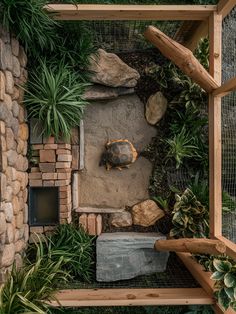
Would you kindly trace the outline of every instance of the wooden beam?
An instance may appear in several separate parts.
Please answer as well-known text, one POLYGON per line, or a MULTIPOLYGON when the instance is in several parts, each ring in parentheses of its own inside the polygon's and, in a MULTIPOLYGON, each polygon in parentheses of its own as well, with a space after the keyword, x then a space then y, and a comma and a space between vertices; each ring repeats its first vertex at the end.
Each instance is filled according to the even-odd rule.
POLYGON ((226 248, 226 255, 229 256, 235 260, 236 260, 236 244, 231 241, 228 239, 222 236, 218 236, 215 238, 223 242, 224 244, 225 242, 226 248))
POLYGON ((236 5, 236 0, 220 0, 217 7, 218 14, 222 15, 223 18, 227 16, 236 5))
POLYGON ((208 92, 212 92, 212 91, 220 86, 217 83, 214 79, 206 70, 195 57, 191 51, 175 41, 169 37, 153 26, 149 26, 144 34, 145 38, 150 41, 153 45, 157 47, 163 55, 169 59, 174 63, 186 74, 202 87, 202 88, 208 92))
POLYGON ((218 255, 223 254, 226 252, 226 248, 225 244, 221 241, 219 240, 205 239, 206 238, 196 239, 183 238, 181 239, 159 240, 158 239, 155 243, 155 249, 158 251, 162 251, 183 252, 188 252, 194 254, 205 254, 218 255))
POLYGON ((55 19, 60 20, 206 20, 217 8, 217 6, 209 5, 138 5, 124 5, 80 4, 76 5, 70 4, 50 4, 44 7, 49 13, 53 13, 55 19))
POLYGON ((60 306, 67 307, 108 306, 131 306, 164 305, 186 305, 192 304, 196 305, 201 304, 214 304, 214 299, 210 296, 201 288, 157 288, 155 289, 85 289, 63 290, 59 291, 56 295, 58 302, 54 300, 50 302, 51 305, 56 307, 60 306))
MULTIPOLYGON (((209 197, 210 213, 210 236, 214 238, 221 235, 222 231, 222 186, 221 182, 222 178, 222 158, 221 135, 221 97, 216 97, 211 94, 209 96, 209 168, 209 189, 210 193, 209 197)), ((210 73, 219 85, 221 85, 221 63, 222 21, 222 17, 214 12, 210 18, 209 29, 210 51, 210 57, 209 61, 210 69, 210 73)))
POLYGON ((226 95, 231 92, 236 90, 236 77, 234 78, 233 78, 227 81, 222 85, 220 87, 213 91, 213 96, 219 96, 221 97, 226 95))
POLYGON ((192 275, 205 291, 211 296, 213 296, 214 290, 214 283, 210 278, 212 273, 204 271, 203 266, 198 263, 194 259, 190 253, 177 253, 177 255, 182 261, 186 267, 192 275))

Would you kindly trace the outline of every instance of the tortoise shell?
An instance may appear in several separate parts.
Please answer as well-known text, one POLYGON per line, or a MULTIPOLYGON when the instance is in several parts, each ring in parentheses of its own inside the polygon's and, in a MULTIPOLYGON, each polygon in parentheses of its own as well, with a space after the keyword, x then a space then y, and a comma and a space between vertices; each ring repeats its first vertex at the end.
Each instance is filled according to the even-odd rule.
POLYGON ((132 163, 137 159, 137 152, 133 145, 127 140, 122 140, 116 140, 109 142, 106 144, 107 162, 111 167, 122 167, 127 166, 132 163))

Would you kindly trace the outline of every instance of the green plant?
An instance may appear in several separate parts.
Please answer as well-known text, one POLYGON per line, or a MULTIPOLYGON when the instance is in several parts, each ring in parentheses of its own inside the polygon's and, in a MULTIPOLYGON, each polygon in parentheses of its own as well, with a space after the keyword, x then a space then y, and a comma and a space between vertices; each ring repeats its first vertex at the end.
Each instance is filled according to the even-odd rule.
POLYGON ((54 295, 59 282, 66 282, 69 278, 68 273, 62 270, 63 265, 70 262, 70 260, 61 255, 56 262, 48 258, 44 258, 44 253, 43 244, 40 239, 39 242, 36 246, 36 253, 33 262, 25 258, 25 264, 22 268, 18 269, 14 266, 12 271, 7 281, 0 291, 0 314, 25 313, 36 313, 43 314, 50 313, 50 307, 47 303, 47 301, 54 299, 54 295))
POLYGON ((29 54, 38 54, 38 51, 41 51, 45 48, 50 48, 51 50, 54 48, 55 32, 55 25, 57 25, 57 22, 51 18, 43 8, 47 4, 47 0, 1 0, 0 7, 0 24, 3 24, 7 29, 15 34, 17 38, 21 41, 24 46, 29 54))
POLYGON ((204 266, 205 270, 213 273, 211 277, 215 282, 215 286, 214 284, 216 290, 215 295, 218 300, 218 302, 225 310, 231 307, 236 311, 236 265, 235 261, 230 258, 226 256, 220 256, 214 257, 216 256, 202 255, 198 255, 194 257, 200 264, 204 266))
POLYGON ((168 212, 170 211, 170 207, 169 200, 167 199, 165 199, 159 196, 155 196, 157 197, 153 197, 153 199, 164 211, 168 212))
POLYGON ((209 232, 209 222, 208 224, 209 216, 208 211, 206 207, 201 204, 191 190, 187 188, 182 195, 176 194, 176 202, 174 206, 172 222, 174 227, 170 232, 170 236, 175 237, 185 237, 189 238, 196 237, 198 238, 207 236, 209 232))
POLYGON ((176 134, 173 138, 169 139, 166 139, 165 142, 167 145, 167 160, 172 159, 174 159, 176 163, 176 169, 177 169, 183 164, 184 160, 193 158, 200 157, 197 152, 197 146, 195 146, 193 142, 193 138, 190 133, 187 133, 185 128, 183 126, 183 128, 180 133, 176 134))
POLYGON ((202 38, 199 43, 198 46, 195 51, 195 55, 196 57, 204 67, 208 70, 209 68, 209 39, 207 38, 202 38))
MULTIPOLYGON (((58 226, 53 233, 53 234, 47 237, 44 247, 44 259, 50 258, 49 259, 56 263, 63 256, 71 262, 62 265, 62 269, 69 273, 73 278, 85 281, 90 281, 92 273, 92 268, 94 261, 94 257, 93 238, 86 233, 83 229, 77 227, 72 224, 64 224, 58 226)), ((34 244, 29 247, 28 253, 30 257, 35 255, 35 246, 34 244)))
POLYGON ((47 66, 42 60, 39 68, 32 72, 27 87, 24 102, 28 111, 29 118, 35 118, 42 122, 43 130, 43 135, 46 137, 53 136, 57 139, 63 137, 67 139, 70 138, 71 128, 79 125, 80 120, 82 117, 87 103, 82 97, 85 87, 89 84, 79 83, 77 75, 73 72, 72 72, 68 66, 62 63, 58 67, 54 66, 47 66))

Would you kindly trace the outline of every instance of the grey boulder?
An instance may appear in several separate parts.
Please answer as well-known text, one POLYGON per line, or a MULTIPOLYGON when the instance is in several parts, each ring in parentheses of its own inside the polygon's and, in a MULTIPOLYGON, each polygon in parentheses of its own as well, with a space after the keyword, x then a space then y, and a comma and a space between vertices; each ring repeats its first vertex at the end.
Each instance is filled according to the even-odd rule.
POLYGON ((155 252, 154 247, 155 241, 161 239, 166 239, 166 237, 159 233, 146 233, 124 232, 119 233, 105 233, 100 235, 97 239, 96 247, 97 253, 96 280, 102 282, 109 282, 130 279, 140 275, 142 275, 165 271, 169 255, 169 252, 155 252))

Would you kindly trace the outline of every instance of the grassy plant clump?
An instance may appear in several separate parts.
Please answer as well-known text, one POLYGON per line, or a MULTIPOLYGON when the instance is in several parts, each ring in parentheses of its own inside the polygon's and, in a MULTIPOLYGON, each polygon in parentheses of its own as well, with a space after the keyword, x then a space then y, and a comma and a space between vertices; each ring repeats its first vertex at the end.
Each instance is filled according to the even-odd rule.
POLYGON ((42 52, 44 48, 51 50, 53 50, 55 46, 55 27, 58 23, 49 16, 43 8, 47 4, 47 0, 1 0, 0 7, 0 23, 4 26, 10 31, 14 33, 24 46, 28 54, 34 54, 38 53, 38 50, 42 52))
POLYGON ((41 61, 40 67, 31 73, 26 90, 24 102, 28 111, 29 118, 36 118, 42 123, 43 129, 43 135, 46 137, 53 136, 57 139, 61 138, 70 139, 71 128, 78 126, 83 115, 87 102, 82 98, 85 87, 88 85, 84 83, 79 83, 77 75, 66 65, 62 63, 57 67, 53 65, 51 66, 47 65, 46 63, 41 61))
MULTIPOLYGON (((49 259, 56 263, 60 260, 61 256, 65 257, 69 262, 62 265, 62 270, 70 274, 71 278, 78 280, 85 281, 89 282, 91 278, 93 272, 92 270, 94 262, 94 250, 93 237, 89 236, 83 229, 77 227, 72 224, 63 224, 58 226, 52 234, 46 237, 43 245, 42 254, 44 259, 49 259)), ((33 261, 34 260, 35 252, 37 248, 37 244, 33 244, 29 246, 28 253, 29 259, 33 261)))
POLYGON ((50 313, 50 307, 46 302, 53 299, 57 288, 58 282, 65 283, 69 279, 69 275, 66 271, 62 270, 63 266, 70 262, 70 259, 62 255, 55 261, 49 258, 45 258, 44 254, 43 243, 39 242, 36 247, 35 255, 33 260, 25 259, 25 263, 22 268, 18 269, 14 266, 12 271, 5 285, 0 290, 0 314, 27 313, 36 313, 43 314, 50 313))

